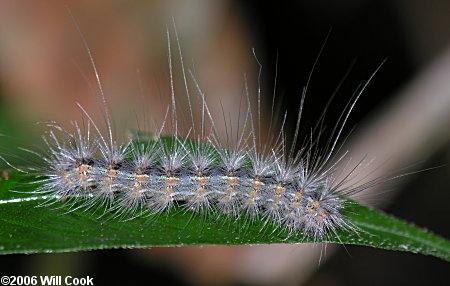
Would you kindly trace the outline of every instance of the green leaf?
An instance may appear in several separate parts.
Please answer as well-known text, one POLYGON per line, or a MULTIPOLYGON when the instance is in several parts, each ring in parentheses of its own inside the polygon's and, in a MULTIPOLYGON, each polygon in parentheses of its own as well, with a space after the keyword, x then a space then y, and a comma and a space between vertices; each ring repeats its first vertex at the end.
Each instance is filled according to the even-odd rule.
MULTIPOLYGON (((11 171, 8 180, 0 180, 0 254, 74 251, 113 248, 141 248, 157 246, 258 244, 285 243, 309 243, 312 239, 299 234, 294 236, 271 227, 263 227, 263 222, 259 221, 249 223, 242 219, 235 221, 223 216, 210 216, 206 217, 194 216, 179 209, 158 217, 142 217, 127 221, 121 221, 117 219, 99 218, 100 214, 80 210, 67 213, 67 208, 60 202, 56 201, 50 206, 39 206, 46 201, 41 197, 30 197, 29 192, 36 186, 31 184, 33 178, 11 171)), ((347 201, 344 214, 361 230, 357 233, 342 231, 332 235, 322 242, 362 245, 391 250, 405 251, 438 257, 450 262, 450 242, 438 236, 376 210, 361 205, 352 201, 347 201)))

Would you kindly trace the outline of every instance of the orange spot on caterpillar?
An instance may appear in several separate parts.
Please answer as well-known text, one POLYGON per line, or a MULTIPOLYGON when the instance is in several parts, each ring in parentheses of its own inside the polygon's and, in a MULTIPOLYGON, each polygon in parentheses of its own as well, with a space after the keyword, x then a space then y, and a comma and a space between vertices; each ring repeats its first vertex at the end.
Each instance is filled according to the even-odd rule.
POLYGON ((292 204, 291 202, 291 207, 295 209, 300 209, 302 205, 301 204, 300 202, 293 202, 292 204))
POLYGON ((83 173, 88 171, 90 170, 90 166, 88 165, 82 164, 84 165, 80 165, 78 168, 78 171, 80 172, 84 172, 83 173))
POLYGON ((317 201, 313 201, 312 203, 312 207, 316 209, 320 207, 320 203, 317 201))
POLYGON ((299 201, 303 198, 304 194, 303 189, 299 190, 301 191, 295 193, 294 195, 294 199, 295 201, 299 201))
POLYGON ((138 175, 137 177, 136 175, 135 181, 139 183, 141 183, 145 182, 147 178, 145 177, 147 176, 142 175, 138 175))
POLYGON ((116 177, 117 175, 117 171, 113 169, 108 169, 107 173, 106 171, 107 176, 112 177, 116 177))
POLYGON ((172 187, 177 185, 177 180, 179 180, 175 177, 170 177, 166 178, 166 183, 168 186, 172 186, 172 187))
POLYGON ((254 180, 253 183, 253 187, 255 190, 259 190, 261 189, 263 184, 261 184, 263 183, 257 180, 254 180))
POLYGON ((205 177, 199 177, 198 179, 197 177, 197 182, 198 184, 203 186, 206 185, 207 181, 207 178, 205 177))
POLYGON ((285 192, 285 188, 281 186, 276 186, 275 191, 277 194, 283 194, 285 192))
POLYGON ((238 181, 237 177, 227 177, 227 181, 228 185, 236 185, 238 181))

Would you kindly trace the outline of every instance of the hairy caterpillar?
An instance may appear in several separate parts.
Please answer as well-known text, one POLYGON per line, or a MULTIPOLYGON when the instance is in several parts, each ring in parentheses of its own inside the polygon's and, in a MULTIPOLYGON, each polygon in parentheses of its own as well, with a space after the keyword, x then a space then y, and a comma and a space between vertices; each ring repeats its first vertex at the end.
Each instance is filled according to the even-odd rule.
MULTIPOLYGON (((194 223, 188 223, 186 229, 175 234, 175 237, 181 237, 182 244, 189 244, 189 241, 185 237, 189 236, 192 237, 196 237, 196 234, 190 230, 197 224, 195 223, 199 220, 199 216, 205 217, 208 220, 203 223, 201 223, 199 228, 202 230, 203 237, 213 238, 213 236, 206 230, 211 228, 214 230, 215 226, 214 223, 219 225, 216 227, 228 229, 228 231, 221 236, 224 237, 233 244, 245 244, 266 243, 270 243, 269 239, 267 240, 268 242, 260 240, 260 242, 242 239, 241 241, 235 240, 235 237, 239 236, 242 237, 250 233, 254 234, 250 229, 260 229, 264 230, 262 233, 267 236, 274 237, 280 233, 281 233, 280 237, 283 239, 286 232, 282 231, 278 231, 272 234, 269 226, 267 231, 260 225, 262 224, 261 220, 264 220, 264 217, 252 216, 244 215, 240 214, 240 218, 251 220, 249 219, 253 217, 256 222, 252 224, 252 227, 247 227, 246 225, 242 225, 241 222, 243 220, 234 220, 235 217, 228 215, 222 215, 221 219, 215 220, 214 211, 198 212, 187 211, 186 205, 182 201, 178 202, 181 206, 179 207, 174 207, 170 210, 164 211, 160 213, 162 215, 155 214, 151 214, 149 208, 145 205, 141 205, 137 208, 123 208, 120 203, 121 199, 119 196, 109 208, 102 207, 104 208, 99 208, 99 212, 91 215, 96 210, 97 206, 93 206, 87 210, 87 202, 89 201, 89 197, 82 197, 81 194, 79 198, 73 197, 70 199, 68 198, 60 200, 56 200, 53 198, 47 202, 52 205, 47 206, 44 203, 44 207, 38 208, 36 210, 37 213, 41 212, 50 214, 48 221, 41 223, 46 226, 50 226, 44 231, 50 235, 54 235, 59 229, 57 229, 53 233, 51 228, 55 229, 58 225, 58 221, 62 220, 64 221, 72 219, 70 218, 75 218, 79 220, 81 224, 78 226, 73 225, 75 224, 64 224, 60 227, 63 232, 66 225, 71 228, 76 232, 80 230, 85 230, 89 224, 93 225, 99 229, 101 229, 106 226, 106 227, 113 226, 118 232, 114 232, 106 233, 104 231, 100 231, 90 236, 94 239, 98 239, 100 242, 103 238, 102 244, 104 245, 108 243, 106 240, 111 240, 116 237, 116 233, 119 235, 121 230, 126 229, 126 232, 136 233, 132 239, 133 239, 141 244, 134 247, 143 247, 144 243, 151 246, 153 242, 146 242, 146 240, 150 240, 149 237, 152 238, 151 234, 144 232, 142 229, 143 228, 147 230, 155 232, 154 236, 160 236, 164 233, 164 229, 160 231, 159 230, 155 231, 155 229, 158 229, 157 226, 161 221, 165 221, 166 217, 173 217, 173 212, 180 212, 185 213, 184 217, 187 218, 193 214, 195 215, 195 218, 193 219, 194 223), (63 201, 69 209, 64 208, 54 211, 53 209, 60 206, 61 204, 59 201, 63 201), (118 220, 115 222, 108 221, 108 218, 110 215, 114 217, 114 216, 118 216, 118 220), (143 215, 143 218, 136 219, 131 221, 124 222, 123 220, 131 219, 139 215, 143 215), (66 211, 74 210, 79 206, 81 211, 74 211, 74 213, 65 214, 66 211), (89 220, 90 217, 97 218, 102 215, 103 216, 99 218, 97 222, 93 220, 93 221, 89 220), (242 228, 241 232, 235 232, 235 226, 238 228, 242 228), (225 224, 229 223, 233 227, 229 227, 225 224), (135 214, 130 210, 136 210, 135 214), (225 223, 223 219, 227 219, 226 223, 225 223), (58 201, 55 205, 52 203, 58 201), (155 223, 152 222, 155 218, 155 223), (129 228, 134 228, 134 231, 129 228), (138 208, 142 206, 142 209, 138 208), (109 210, 106 213, 105 210, 109 210), (144 238, 145 235, 145 240, 144 238)), ((316 100, 313 98, 317 93, 316 86, 314 86, 314 82, 321 84, 327 82, 331 82, 328 80, 325 81, 323 77, 318 75, 317 70, 319 73, 322 68, 318 66, 313 76, 313 81, 308 90, 308 93, 305 100, 303 116, 301 126, 302 124, 302 129, 306 129, 310 126, 310 123, 305 124, 305 120, 304 119, 308 120, 308 112, 312 109, 311 105, 311 101, 316 100)), ((187 120, 183 117, 183 103, 179 101, 180 97, 186 103, 186 96, 183 89, 175 87, 175 94, 177 102, 177 118, 179 133, 179 137, 182 138, 187 137, 185 138, 193 139, 194 136, 190 132, 189 136, 186 136, 189 130, 181 130, 181 121, 190 121, 189 116, 185 116, 187 120)), ((112 83, 108 80, 105 71, 100 58, 96 58, 103 53, 101 49, 96 49, 94 45, 92 50, 94 54, 94 58, 99 69, 100 75, 101 76, 108 99, 108 103, 111 104, 112 99, 110 97, 110 91, 114 92, 117 90, 112 89, 112 90, 108 88, 108 84, 112 83)), ((193 103, 192 102, 193 107, 196 107, 201 110, 202 103, 202 99, 198 97, 196 88, 192 83, 192 79, 188 74, 187 78, 191 88, 190 92, 193 103)), ((144 131, 150 130, 156 133, 161 133, 161 137, 164 135, 169 135, 174 134, 171 125, 170 121, 171 117, 171 113, 169 110, 166 122, 166 129, 161 132, 158 130, 162 127, 158 126, 152 129, 143 128, 144 131)), ((251 99, 253 105, 252 113, 254 118, 257 113, 256 111, 257 104, 256 99, 255 101, 256 95, 256 90, 251 85, 252 82, 256 82, 256 77, 249 75, 250 94, 255 97, 251 99)), ((199 79, 199 84, 206 92, 205 99, 208 103, 208 107, 211 108, 211 105, 214 105, 211 100, 212 100, 210 91, 207 83, 203 82, 201 75, 195 72, 199 79)), ((293 247, 295 250, 295 256, 299 256, 302 261, 306 261, 305 255, 297 249, 301 247, 294 245, 283 245, 283 247, 292 249, 293 247)), ((145 133, 135 133, 132 141, 138 141, 140 140, 146 142, 148 139, 145 133)), ((215 122, 220 124, 224 121, 221 115, 221 113, 216 111, 211 111, 215 122)), ((248 246, 245 248, 250 248, 252 252, 258 251, 260 249, 264 250, 269 249, 274 249, 267 246, 267 245, 256 247, 252 246, 248 246)), ((85 101, 81 101, 83 106, 89 113, 91 115, 95 118, 95 112, 93 108, 85 104, 85 101)), ((179 225, 184 228, 185 222, 176 224, 178 222, 169 221, 169 224, 166 229, 168 233, 173 226, 179 225)), ((302 241, 301 234, 300 235, 288 239, 284 241, 284 242, 293 243, 297 242, 302 241)), ((297 273, 300 267, 299 263, 291 263, 291 273, 297 273)), ((263 109, 261 115, 263 119, 266 118, 267 120, 270 116, 270 105, 268 110, 263 109)), ((299 138, 300 146, 305 137, 310 137, 308 132, 300 132, 299 138)), ((119 116, 115 111, 111 111, 111 116, 114 125, 115 125, 114 121, 120 121, 119 116)), ((113 138, 123 137, 124 132, 117 132, 117 130, 121 130, 123 129, 118 129, 114 126, 113 129, 116 133, 113 138)), ((273 255, 270 255, 271 259, 259 258, 257 259, 263 262, 267 261, 272 263, 276 263, 273 255)), ((311 62, 313 59, 307 59, 302 61, 307 68, 310 69, 312 64, 311 62)), ((286 132, 286 137, 293 137, 294 129, 289 129, 285 127, 286 132)), ((350 233, 354 233, 363 236, 366 229, 362 228, 359 233, 356 229, 352 229, 350 233)), ((94 119, 99 126, 102 131, 103 132, 105 124, 104 122, 97 120, 99 119, 94 119)), ((177 82, 183 81, 179 73, 177 77, 176 71, 174 73, 174 82, 179 81, 177 82)), ((384 251, 374 251, 370 249, 363 249, 366 251, 372 251, 371 255, 376 256, 384 251)), ((198 242, 196 243, 204 245, 211 244, 211 242, 206 242, 203 240, 196 238, 198 242)), ((349 246, 348 250, 351 254, 353 256, 358 253, 355 249, 349 246)), ((316 266, 318 258, 308 262, 314 268, 318 268, 316 266)), ((246 263, 251 264, 253 268, 257 268, 261 273, 261 265, 254 263, 246 263)), ((312 250, 319 250, 321 249, 314 248, 309 245, 300 245, 304 248, 312 250)), ((341 91, 338 95, 339 97, 342 96, 346 97, 351 95, 351 93, 343 92, 341 91)), ((341 237, 344 243, 349 243, 345 239, 346 234, 342 234, 338 231, 340 239, 341 237)), ((373 148, 368 149, 366 144, 363 148, 369 152, 371 157, 375 156, 372 153, 373 148)), ((330 246, 328 243, 327 250, 327 257, 330 257, 330 251, 335 246, 330 246)), ((167 238, 163 244, 174 244, 179 243, 176 241, 174 242, 168 239, 167 238)), ((290 255, 287 253, 285 253, 289 251, 282 251, 278 250, 277 252, 281 253, 282 252, 284 256, 288 257, 292 257, 294 255, 290 255)), ((175 63, 178 57, 179 56, 175 56, 174 62, 175 70, 179 69, 179 64, 175 63)), ((81 128, 83 129, 85 124, 89 122, 87 119, 84 123, 82 121, 78 121, 81 128)), ((298 77, 299 81, 305 82, 308 77, 301 75, 303 76, 298 77)), ((350 78, 345 81, 354 87, 354 83, 358 81, 350 80, 350 78)), ((407 259, 412 256, 403 254, 398 252, 397 256, 401 256, 407 259)), ((60 139, 64 139, 64 135, 56 131, 56 136, 60 139)), ((347 217, 345 212, 343 212, 344 218, 348 221, 353 221, 351 216, 347 217)), ((324 122, 329 126, 331 117, 330 113, 327 113, 328 120, 324 122)), ((148 125, 152 124, 150 120, 145 121, 141 120, 139 124, 143 123, 148 125)), ((280 60, 281 64, 284 61, 283 58, 285 56, 284 51, 280 53, 281 58, 280 60)), ((327 62, 325 57, 325 62, 323 55, 320 59, 319 65, 327 62)), ((378 86, 379 82, 373 82, 370 84, 370 88, 378 86)), ((360 108, 362 102, 358 102, 356 108, 361 114, 361 110, 360 108)), ((319 241, 323 239, 325 241, 329 242, 328 237, 328 232, 322 239, 318 239, 319 241)), ((378 198, 387 201, 391 201, 385 196, 378 196, 378 198)), ((336 109, 339 111, 344 108, 338 108, 337 109, 333 101, 333 105, 329 109, 336 109)), ((5 213, 6 204, 1 204, 2 213, 5 213)), ((118 261, 116 257, 115 259, 109 259, 111 262, 115 260, 114 264, 119 264, 126 265, 123 263, 116 263, 118 261)), ((356 73, 357 74, 368 76, 370 74, 370 70, 369 72, 356 73)), ((227 115, 231 107, 227 106, 224 108, 226 115, 227 115)), ((194 110, 195 117, 197 117, 198 122, 200 122, 199 118, 201 117, 200 113, 195 113, 194 110)), ((22 205, 26 205, 28 203, 15 203, 15 205, 21 208, 22 205)), ((365 92, 362 99, 366 99, 371 96, 365 92)), ((291 116, 296 117, 296 113, 290 110, 288 115, 293 115, 291 116)), ((328 42, 325 54, 328 54, 330 49, 329 46, 330 45, 328 42)), ((309 53, 301 53, 307 55, 315 55, 317 51, 317 47, 315 52, 309 53)), ((234 249, 231 247, 226 247, 226 252, 230 252, 234 249)), ((127 246, 122 246, 127 244, 126 243, 120 242, 115 245, 123 244, 119 247, 129 247, 127 246)), ((267 64, 264 63, 264 67, 263 72, 266 73, 267 71, 267 64)), ((244 106, 244 111, 241 112, 243 118, 245 117, 246 109, 244 106)), ((352 112, 350 119, 355 118, 357 114, 352 112)), ((201 125, 196 121, 194 126, 196 126, 198 130, 201 125)), ((93 137, 96 137, 95 130, 94 132, 91 124, 91 133, 93 133, 93 137)), ((29 193, 29 196, 42 197, 42 195, 40 194, 33 195, 29 193)), ((182 251, 186 248, 184 247, 181 248, 177 247, 177 251, 182 251)), ((46 169, 37 170, 41 175, 46 169)), ((59 93, 60 97, 64 97, 67 95, 64 93, 59 93)), ((349 122, 346 127, 353 126, 354 123, 349 122)), ((269 136, 277 137, 276 131, 269 136)), ((329 135, 322 135, 322 138, 326 140, 329 135)), ((238 126, 235 122, 232 124, 228 124, 228 126, 238 126)), ((222 133, 222 139, 219 141, 222 143, 226 141, 223 139, 224 135, 222 133)), ((278 114, 277 118, 278 116, 282 121, 283 114, 278 114)), ((123 139, 115 139, 120 143, 124 142, 123 139)), ((15 172, 11 172, 12 178, 14 181, 15 172)), ((103 256, 105 253, 103 250, 100 254, 98 251, 93 253, 98 253, 103 256)), ((409 213, 417 213, 416 208, 410 208, 415 210, 414 212, 410 211, 409 213)), ((296 102, 300 102, 300 95, 298 95, 296 102)), ((319 114, 313 116, 313 120, 318 118, 319 114)), ((206 145, 211 145, 209 141, 205 139, 206 145)), ((73 245, 65 248, 67 249, 77 247, 73 245)), ((298 109, 298 104, 297 104, 291 109, 298 109)), ((379 75, 376 76, 376 81, 380 81, 379 75)), ((149 114, 148 118, 153 117, 153 112, 149 114)), ((69 125, 68 130, 72 132, 76 129, 71 129, 69 125)), ((264 124, 264 121, 261 124, 267 128, 268 124, 264 124)), ((78 245, 83 245, 79 241, 83 238, 78 239, 78 245)), ((14 190, 22 190, 18 187, 16 188, 11 188, 14 190)), ((39 200, 34 204, 39 204, 43 200, 39 200)), ((213 240, 212 244, 219 244, 222 242, 214 242, 213 240)), ((210 248, 206 248, 208 252, 213 252, 210 248)), ((200 263, 198 267, 203 267, 204 263, 200 263)), ((277 100, 282 93, 277 93, 277 100)), ((73 116, 66 115, 66 118, 73 118, 73 116)), ((41 162, 41 156, 38 157, 34 156, 41 162)), ((184 112, 188 115, 188 109, 186 108, 184 112)), ((363 130, 367 128, 359 128, 362 126, 359 126, 358 130, 363 130)), ((267 89, 263 89, 262 93, 266 92, 267 94, 267 89)), ((330 92, 325 92, 326 96, 329 96, 330 92)), ((283 229, 283 225, 279 225, 279 229, 283 229)), ((44 241, 44 239, 36 239, 36 241, 44 241)), ((55 118, 53 115, 48 117, 50 119, 55 118)), ((1 130, 6 134, 8 134, 8 131, 1 130)), ((217 166, 219 162, 215 161, 215 166, 217 166)), ((50 195, 46 197, 55 197, 55 195, 50 195)), ((337 246, 342 250, 343 250, 343 246, 337 246)), ((282 73, 283 69, 280 65, 280 70, 282 73)), ((270 77, 269 80, 272 81, 274 77, 270 77)), ((8 234, 10 233, 15 234, 12 230, 11 232, 5 233, 8 234)), ((347 266, 350 270, 355 268, 347 266)), ((356 70, 352 70, 352 74, 355 74, 355 71, 356 70)), ((278 125, 277 128, 273 128, 276 130, 280 129, 278 125)), ((81 234, 84 237, 88 237, 87 236, 85 231, 84 236, 81 234)), ((186 51, 184 54, 185 59, 187 54, 186 51)), ((328 72, 331 74, 337 74, 334 72, 328 72)), ((64 121, 60 121, 58 118, 58 122, 64 123, 64 121)), ((317 146, 321 146, 324 147, 324 143, 317 146)), ((392 152, 386 151, 386 153, 392 154, 392 152)), ((346 161, 350 156, 347 155, 347 159, 342 160, 346 161)), ((362 158, 358 156, 354 156, 354 158, 362 158)), ((400 202, 404 202, 404 200, 396 200, 400 202)), ((339 65, 334 64, 334 66, 343 66, 338 64, 339 65)), ((92 73, 88 75, 93 78, 92 73)), ((280 88, 277 90, 281 91, 284 89, 280 88)), ((62 239, 57 240, 60 241, 64 241, 63 237, 62 239)), ((120 272, 123 273, 124 269, 121 269, 120 272)), ((409 221, 416 221, 410 218, 409 221)), ((428 225, 422 222, 421 225, 428 225)), ((257 48, 257 55, 261 52, 259 52, 257 48)), ((271 66, 274 61, 270 61, 271 66)), ((327 64, 327 69, 331 65, 327 64)), ((142 70, 146 73, 146 68, 142 70)), ((31 157, 26 155, 21 157, 31 157)), ((191 257, 189 257, 190 261, 193 261, 191 257)), ((382 74, 385 74, 384 68, 382 74)), ((331 88, 334 88, 334 82, 331 88)), ((184 107, 186 107, 187 104, 184 103, 184 107)), ((215 257, 217 255, 213 254, 211 255, 215 257)), ((243 101, 246 102, 245 96, 243 101)), ((245 251, 239 250, 240 253, 245 251)), ((127 72, 123 72, 125 76, 127 72)), ((242 85, 243 81, 239 81, 242 85)), ((328 127, 326 131, 330 131, 328 127)), ((159 139, 155 135, 154 138, 159 139)), ((185 139, 181 139, 182 143, 185 139)), ((279 242, 283 242, 280 238, 279 242)), ((113 255, 117 255, 116 251, 113 255)), ((209 116, 205 115, 206 119, 209 116)), ((277 85, 282 86, 281 83, 277 85)), ((287 143, 291 141, 286 140, 287 143)), ((24 245, 23 242, 19 244, 24 245)), ((263 271, 265 272, 264 270, 267 268, 263 268, 263 271)), ((261 275, 259 279, 262 280, 261 275)), ((136 252, 142 252, 140 251, 133 251, 136 252)), ((145 84, 149 84, 146 81, 145 84)), ((168 83, 167 86, 171 86, 168 83)), ((266 100, 270 102, 270 99, 266 100)), ((60 110, 63 108, 57 108, 60 110)), ((318 138, 315 135, 314 138, 318 138)), ((165 140, 164 138, 159 140, 165 140)), ((161 144, 165 144, 162 141, 161 144)), ((355 150, 353 148, 349 150, 355 150)), ((388 212, 394 212, 392 210, 388 212)), ((429 227, 433 227, 430 224, 429 227)), ((293 231, 292 234, 296 234, 293 231)), ((259 237, 257 234, 255 237, 259 237)), ((273 254, 276 251, 272 251, 273 254)), ((180 256, 177 253, 176 256, 180 256)), ((348 255, 346 258, 348 261, 348 255)), ((357 260, 354 257, 353 260, 357 260)), ((381 140, 385 139, 383 137, 379 137, 384 139, 381 140)), ((167 44, 162 44, 165 46, 167 44)), ((333 125, 335 123, 331 122, 333 125)), ((9 205, 14 205, 13 203, 9 205)), ((333 242, 338 242, 337 240, 333 242)), ((16 244, 20 242, 15 242, 16 244)), ((227 244, 229 242, 224 242, 227 244)), ((158 244, 153 244, 154 246, 158 244)), ((344 265, 346 263, 341 263, 344 265)), ((113 277, 116 279, 118 277, 113 277)), ((395 255, 395 253, 393 254, 390 255, 395 255)), ((145 276, 148 277, 148 274, 145 276)), ((174 43, 172 40, 172 44, 174 43)), ((182 40, 183 46, 184 44, 182 40)), ((243 78, 242 76, 241 74, 241 78, 243 78)), ((271 90, 270 88, 269 94, 271 90)), ((370 89, 368 92, 370 93, 370 89)), ((162 123, 158 124, 162 125, 162 123)), ((24 144, 20 145, 24 146, 24 144)), ((120 195, 119 193, 116 195, 120 195)), ((206 259, 203 261, 207 261, 206 259)), ((160 119, 157 120, 161 121, 160 119)), ((92 45, 92 43, 89 44, 92 45)), ((173 53, 176 54, 176 52, 173 53)), ((254 60, 251 61, 254 62, 254 60)), ((181 71, 178 72, 181 73, 181 71)), ((147 92, 144 93, 147 94, 147 92)), ((254 125, 257 126, 257 124, 254 125)), ((422 189, 425 190, 425 188, 422 189)), ((202 251, 205 252, 205 250, 202 251)), ((241 269, 241 267, 238 268, 241 269)), ((198 67, 197 70, 198 72, 198 67)), ((288 93, 291 94, 293 93, 288 93)), ((70 100, 73 101, 75 100, 70 100)), ((304 131, 306 130, 301 130, 304 131)), ((85 137, 87 136, 82 136, 85 137)), ((94 143, 95 145, 95 140, 94 143)), ((343 211, 345 210, 340 210, 343 211)))
MULTIPOLYGON (((46 123, 50 128, 43 138, 48 149, 43 153, 28 149, 24 150, 35 155, 44 162, 45 166, 27 171, 37 176, 39 185, 34 193, 50 198, 47 205, 58 199, 64 201, 71 211, 79 208, 89 211, 100 209, 122 219, 130 219, 143 215, 156 215, 170 211, 176 204, 194 214, 206 215, 212 212, 235 218, 243 217, 250 221, 260 219, 267 223, 296 234, 301 232, 317 240, 339 229, 357 231, 356 227, 348 221, 342 211, 347 197, 377 183, 377 180, 355 187, 343 187, 353 177, 354 169, 348 172, 343 179, 337 179, 337 166, 346 154, 338 156, 341 134, 349 115, 371 78, 357 90, 338 120, 324 149, 319 147, 323 115, 316 126, 301 144, 297 144, 300 140, 299 130, 307 86, 304 89, 300 101, 296 126, 292 138, 292 142, 288 143, 284 121, 277 132, 273 117, 273 106, 268 133, 276 133, 271 143, 261 143, 261 127, 260 90, 256 108, 251 105, 246 77, 243 98, 244 111, 236 126, 228 126, 225 141, 221 137, 203 92, 192 71, 186 73, 177 36, 178 49, 189 108, 188 116, 193 126, 183 134, 178 127, 178 115, 172 67, 171 37, 167 31, 171 97, 171 105, 167 107, 165 119, 156 133, 156 138, 161 138, 161 134, 168 134, 170 139, 146 140, 133 140, 123 143, 118 143, 113 130, 112 118, 95 63, 85 40, 83 39, 97 82, 105 119, 106 133, 102 132, 100 124, 94 121, 90 114, 82 105, 77 104, 84 115, 85 122, 73 122, 73 130, 64 129, 54 122, 46 123), (192 98, 188 91, 187 78, 195 85, 196 96, 192 98), (200 106, 201 112, 196 116, 191 105, 195 103, 200 106), (200 126, 194 125, 195 117, 200 117, 200 126)), ((230 120, 224 115, 224 122, 230 120)))

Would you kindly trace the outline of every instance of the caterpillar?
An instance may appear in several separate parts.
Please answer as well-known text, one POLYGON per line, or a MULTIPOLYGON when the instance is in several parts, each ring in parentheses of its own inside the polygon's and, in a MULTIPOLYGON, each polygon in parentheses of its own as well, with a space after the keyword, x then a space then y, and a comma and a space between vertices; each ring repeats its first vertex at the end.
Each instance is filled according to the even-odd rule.
POLYGON ((239 126, 231 126, 226 124, 230 119, 223 115, 226 128, 226 135, 224 141, 218 129, 216 121, 207 103, 206 96, 192 71, 185 69, 179 42, 175 27, 175 34, 189 109, 188 117, 192 127, 186 132, 181 133, 175 93, 172 58, 171 35, 167 29, 168 58, 171 102, 166 109, 165 118, 153 137, 149 138, 136 137, 124 142, 118 142, 113 126, 113 119, 97 68, 86 40, 82 37, 97 83, 98 94, 101 100, 106 132, 102 131, 102 127, 81 104, 77 103, 84 117, 83 122, 73 122, 71 130, 63 128, 56 122, 47 122, 48 130, 42 137, 46 147, 45 152, 21 148, 37 157, 43 164, 24 171, 35 176, 37 187, 33 194, 49 198, 42 206, 47 206, 57 201, 63 201, 69 212, 74 210, 95 211, 99 210, 116 218, 126 220, 141 216, 157 216, 178 207, 195 215, 207 216, 212 213, 238 219, 242 217, 249 221, 262 220, 267 224, 294 234, 303 233, 317 241, 338 230, 359 231, 345 216, 343 211, 345 202, 350 196, 378 183, 381 178, 361 185, 345 187, 353 178, 359 163, 348 171, 341 180, 338 165, 345 159, 345 154, 340 154, 342 143, 342 133, 347 120, 361 95, 378 69, 357 90, 336 123, 324 148, 319 146, 327 104, 319 122, 301 143, 299 131, 308 84, 304 88, 300 99, 295 129, 292 136, 288 136, 285 122, 287 115, 282 116, 281 126, 276 128, 273 106, 268 127, 261 126, 261 97, 259 87, 256 107, 251 103, 246 76, 243 97, 244 112, 237 121, 239 126), (263 129, 275 134, 270 143, 262 143, 261 136, 263 129), (187 84, 188 78, 195 87, 195 97, 191 97, 187 84), (193 103, 200 107, 200 114, 194 114, 193 103), (194 124, 196 117, 200 117, 200 126, 194 124))

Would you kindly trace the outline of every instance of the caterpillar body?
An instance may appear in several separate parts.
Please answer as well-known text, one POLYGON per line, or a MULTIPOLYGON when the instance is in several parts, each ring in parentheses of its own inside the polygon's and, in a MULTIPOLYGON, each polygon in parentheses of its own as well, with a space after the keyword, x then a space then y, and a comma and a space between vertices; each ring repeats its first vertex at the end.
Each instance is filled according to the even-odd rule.
POLYGON ((171 38, 167 31, 171 93, 171 104, 167 108, 165 118, 154 139, 132 139, 124 143, 118 143, 115 137, 107 101, 91 52, 83 38, 97 82, 107 131, 103 132, 99 123, 95 122, 89 113, 82 105, 78 104, 85 117, 84 123, 73 122, 73 130, 64 129, 54 122, 47 123, 50 128, 43 137, 47 150, 43 152, 25 149, 44 161, 43 167, 27 169, 27 172, 36 175, 38 186, 34 193, 51 198, 44 205, 52 204, 57 199, 69 206, 69 212, 80 208, 90 212, 99 208, 117 218, 126 220, 143 215, 153 216, 169 211, 177 205, 187 212, 206 216, 211 213, 237 218, 243 217, 250 221, 259 220, 294 234, 302 233, 318 240, 339 230, 359 231, 345 216, 343 209, 347 197, 380 182, 376 180, 358 186, 345 187, 353 177, 356 166, 345 174, 344 179, 338 179, 338 164, 345 158, 345 153, 338 155, 342 143, 340 137, 346 122, 358 99, 375 73, 357 90, 338 120, 325 147, 321 150, 318 145, 322 127, 314 128, 301 145, 297 143, 299 136, 299 129, 307 85, 304 89, 300 101, 296 126, 291 143, 287 143, 284 121, 276 133, 272 112, 268 132, 277 134, 270 143, 261 143, 260 92, 259 88, 257 108, 251 106, 246 77, 244 97, 248 105, 237 128, 227 126, 227 140, 222 140, 205 96, 191 70, 188 74, 196 89, 196 100, 201 107, 201 112, 194 116, 181 51, 178 46, 192 126, 183 136, 179 130, 172 70, 171 38), (201 117, 200 127, 194 124, 195 116, 201 117))

